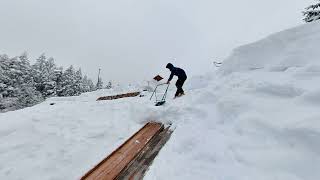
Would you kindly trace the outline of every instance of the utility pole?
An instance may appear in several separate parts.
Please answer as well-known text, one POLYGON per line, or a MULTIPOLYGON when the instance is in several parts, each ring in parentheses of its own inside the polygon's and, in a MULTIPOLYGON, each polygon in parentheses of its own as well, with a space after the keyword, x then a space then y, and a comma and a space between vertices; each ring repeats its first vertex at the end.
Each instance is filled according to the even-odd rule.
POLYGON ((99 67, 98 78, 98 83, 100 83, 100 75, 101 69, 99 67))
POLYGON ((101 69, 99 67, 98 77, 98 79, 96 87, 98 89, 102 88, 100 86, 101 82, 99 81, 101 81, 100 76, 101 69))

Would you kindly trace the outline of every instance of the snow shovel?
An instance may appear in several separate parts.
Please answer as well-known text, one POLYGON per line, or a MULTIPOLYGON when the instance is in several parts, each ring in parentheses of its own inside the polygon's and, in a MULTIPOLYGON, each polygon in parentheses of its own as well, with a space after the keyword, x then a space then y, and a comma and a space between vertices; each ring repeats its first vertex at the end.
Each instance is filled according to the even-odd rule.
POLYGON ((155 106, 160 106, 164 104, 165 104, 166 100, 166 98, 169 86, 170 86, 170 84, 165 83, 157 85, 153 92, 152 96, 151 97, 150 99, 151 101, 154 95, 156 100, 155 102, 155 106), (165 92, 160 100, 158 97, 157 94, 157 90, 159 86, 165 86, 163 85, 167 85, 165 92))

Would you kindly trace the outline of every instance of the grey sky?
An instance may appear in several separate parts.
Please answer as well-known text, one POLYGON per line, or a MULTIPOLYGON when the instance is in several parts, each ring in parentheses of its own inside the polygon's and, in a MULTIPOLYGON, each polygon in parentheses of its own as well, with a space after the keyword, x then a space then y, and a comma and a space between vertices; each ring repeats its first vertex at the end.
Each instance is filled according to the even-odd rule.
POLYGON ((257 40, 271 33, 295 26, 303 23, 301 10, 315 1, 311 0, 240 0, 236 1, 224 0, 93 0, 0 0, 0 54, 6 53, 10 56, 18 55, 27 50, 32 59, 45 52, 47 56, 53 56, 58 64, 65 66, 73 64, 77 67, 82 67, 83 71, 95 80, 98 68, 102 68, 104 81, 112 80, 118 82, 133 82, 137 80, 149 79, 159 73, 164 76, 169 75, 164 67, 169 61, 186 69, 189 75, 198 74, 209 69, 212 61, 225 58, 234 47, 257 40))

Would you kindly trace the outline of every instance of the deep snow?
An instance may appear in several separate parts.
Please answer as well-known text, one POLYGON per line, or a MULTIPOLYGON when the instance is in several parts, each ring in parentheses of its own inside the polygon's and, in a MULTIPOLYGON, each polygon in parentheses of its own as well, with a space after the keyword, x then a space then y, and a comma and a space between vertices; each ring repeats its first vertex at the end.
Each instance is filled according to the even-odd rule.
POLYGON ((36 106, 17 111, 0 114, 1 125, 0 132, 0 179, 77 179, 141 127, 146 121, 153 120, 173 124, 174 133, 168 143, 163 148, 148 172, 145 179, 191 179, 246 180, 252 179, 263 180, 314 180, 320 178, 320 112, 318 108, 320 101, 320 67, 318 59, 320 55, 318 49, 320 37, 320 23, 316 22, 280 32, 255 43, 240 47, 224 62, 222 67, 206 74, 188 79, 186 83, 186 96, 174 100, 170 99, 174 93, 174 86, 170 88, 168 101, 163 107, 154 107, 153 101, 149 101, 150 93, 144 93, 148 96, 108 101, 95 102, 95 98, 101 96, 129 91, 125 89, 104 90, 85 94, 78 97, 60 98, 52 98, 36 106), (57 103, 50 107, 51 102, 57 103))
POLYGON ((252 179, 263 180, 314 180, 320 178, 320 113, 318 109, 320 102, 320 70, 319 61, 320 23, 316 22, 291 29, 272 35, 258 42, 237 48, 231 56, 225 60, 222 67, 217 71, 191 80, 188 95, 164 108, 163 116, 167 119, 175 119, 176 129, 168 143, 160 153, 147 175, 147 179, 206 179, 229 180, 248 180, 252 179))
POLYGON ((130 104, 123 102, 120 106, 112 102, 95 102, 96 94, 88 93, 79 97, 59 98, 52 98, 39 105, 21 110, 0 114, 1 123, 0 132, 0 179, 40 179, 75 179, 80 177, 90 168, 102 159, 136 131, 141 127, 134 120, 130 111, 130 104), (57 103, 51 107, 49 103, 57 103))

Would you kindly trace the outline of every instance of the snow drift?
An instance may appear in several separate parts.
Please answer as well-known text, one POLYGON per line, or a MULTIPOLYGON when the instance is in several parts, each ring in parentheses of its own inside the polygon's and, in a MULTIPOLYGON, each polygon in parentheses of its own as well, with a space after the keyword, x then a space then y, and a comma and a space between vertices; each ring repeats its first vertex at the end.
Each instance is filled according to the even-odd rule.
POLYGON ((168 108, 164 114, 170 119, 178 119, 176 130, 171 139, 160 154, 151 170, 147 175, 147 179, 217 179, 246 180, 250 179, 265 180, 312 180, 320 178, 320 141, 320 112, 317 107, 320 103, 320 68, 319 64, 320 52, 318 48, 320 44, 320 22, 315 22, 277 33, 257 42, 237 48, 229 58, 224 61, 223 65, 219 70, 200 77, 194 77, 189 84, 193 92, 187 92, 188 96, 178 100, 173 107, 168 108))
POLYGON ((282 71, 292 67, 303 67, 301 66, 320 64, 319 58, 320 56, 320 52, 318 48, 320 40, 320 22, 314 22, 281 32, 270 36, 257 42, 237 48, 228 59, 225 60, 221 70, 225 73, 258 69, 264 68, 273 71, 282 71))

